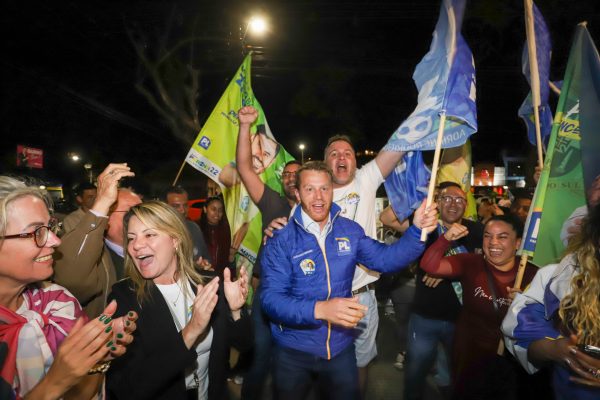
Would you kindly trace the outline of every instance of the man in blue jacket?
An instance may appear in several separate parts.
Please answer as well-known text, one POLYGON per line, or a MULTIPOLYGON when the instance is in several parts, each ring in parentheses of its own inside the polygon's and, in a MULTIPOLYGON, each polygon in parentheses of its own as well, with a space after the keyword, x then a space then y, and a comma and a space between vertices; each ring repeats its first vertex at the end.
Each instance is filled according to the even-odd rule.
POLYGON ((414 224, 399 241, 389 247, 366 236, 360 225, 339 215, 340 207, 332 204, 333 190, 331 170, 322 162, 309 162, 298 170, 296 195, 300 204, 292 215, 290 222, 265 244, 261 260, 263 279, 262 307, 271 319, 271 328, 275 345, 274 380, 278 397, 284 399, 301 399, 305 397, 316 374, 320 392, 328 398, 351 399, 359 398, 358 377, 352 330, 364 315, 367 308, 351 295, 352 281, 357 262, 380 272, 394 272, 406 267, 421 255, 425 245, 419 240, 421 228, 429 232, 436 228, 437 218, 435 206, 426 212, 423 204, 415 213, 414 224))

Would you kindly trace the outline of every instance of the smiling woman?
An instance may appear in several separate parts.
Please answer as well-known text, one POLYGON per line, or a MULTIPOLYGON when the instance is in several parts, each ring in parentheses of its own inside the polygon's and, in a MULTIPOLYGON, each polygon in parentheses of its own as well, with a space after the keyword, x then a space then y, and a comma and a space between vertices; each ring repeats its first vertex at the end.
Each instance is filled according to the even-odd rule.
MULTIPOLYGON (((452 359, 452 371, 455 394, 460 398, 492 398, 488 391, 497 395, 504 392, 490 381, 493 375, 488 374, 490 366, 496 366, 495 360, 501 338, 500 326, 516 291, 513 287, 518 267, 518 261, 515 254, 520 245, 522 226, 514 216, 493 216, 484 227, 483 254, 466 253, 443 257, 452 242, 469 234, 466 227, 456 223, 425 252, 420 265, 429 275, 459 280, 463 289, 463 306, 456 325, 452 359)), ((528 285, 537 271, 535 267, 527 265, 522 286, 528 285)))
POLYGON ((77 300, 63 287, 45 281, 51 277, 54 250, 61 242, 54 232, 52 219, 48 210, 49 201, 45 193, 37 188, 30 187, 12 178, 0 176, 0 344, 3 348, 4 359, 0 359, 0 398, 52 399, 63 398, 91 398, 98 390, 102 376, 91 376, 87 374, 106 371, 111 360, 125 351, 123 346, 132 340, 131 333, 134 329, 135 313, 128 321, 130 326, 125 330, 119 329, 116 337, 117 322, 109 318, 117 307, 114 303, 109 305, 102 316, 85 324, 86 319, 77 300))
POLYGON ((227 366, 226 352, 231 344, 243 350, 252 343, 248 318, 241 314, 248 292, 248 277, 243 267, 238 279, 232 283, 229 269, 224 272, 222 287, 219 276, 206 283, 194 268, 192 244, 189 234, 178 212, 167 204, 157 201, 150 201, 130 208, 123 221, 126 253, 125 267, 128 278, 114 285, 110 297, 118 300, 119 308, 115 315, 122 315, 132 306, 139 314, 137 337, 130 352, 114 363, 108 375, 107 389, 112 399, 220 399, 224 397, 227 366))

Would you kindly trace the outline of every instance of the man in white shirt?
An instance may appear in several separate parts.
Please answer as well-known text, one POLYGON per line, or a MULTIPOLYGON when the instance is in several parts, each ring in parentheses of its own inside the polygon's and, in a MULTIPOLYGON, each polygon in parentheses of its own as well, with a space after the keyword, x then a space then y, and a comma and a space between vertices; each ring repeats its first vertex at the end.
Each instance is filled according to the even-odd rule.
MULTIPOLYGON (((333 202, 342 208, 341 216, 351 219, 360 224, 369 237, 376 239, 376 216, 375 206, 377 190, 405 154, 401 152, 380 151, 376 157, 358 170, 354 148, 349 137, 342 135, 337 135, 330 138, 325 149, 324 160, 333 172, 333 202)), ((360 303, 368 306, 368 312, 356 328, 356 335, 355 344, 361 394, 363 398, 366 392, 367 372, 368 364, 378 355, 375 342, 379 320, 373 283, 379 279, 379 273, 370 270, 359 264, 356 269, 352 287, 353 294, 358 296, 360 303)))

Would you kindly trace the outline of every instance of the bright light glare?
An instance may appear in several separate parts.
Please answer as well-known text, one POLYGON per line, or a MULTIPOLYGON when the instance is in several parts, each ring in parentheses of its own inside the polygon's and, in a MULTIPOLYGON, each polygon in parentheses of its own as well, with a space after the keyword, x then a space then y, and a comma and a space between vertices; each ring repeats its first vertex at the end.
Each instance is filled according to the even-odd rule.
POLYGON ((76 162, 77 162, 81 159, 80 158, 79 154, 73 152, 69 152, 71 153, 68 153, 68 157, 69 157, 71 161, 76 162))
POLYGON ((267 24, 264 18, 260 17, 252 17, 249 22, 249 27, 250 31, 254 34, 263 34, 267 29, 267 24))
POLYGON ((305 149, 305 145, 304 144, 300 144, 299 147, 300 150, 304 150, 305 149))

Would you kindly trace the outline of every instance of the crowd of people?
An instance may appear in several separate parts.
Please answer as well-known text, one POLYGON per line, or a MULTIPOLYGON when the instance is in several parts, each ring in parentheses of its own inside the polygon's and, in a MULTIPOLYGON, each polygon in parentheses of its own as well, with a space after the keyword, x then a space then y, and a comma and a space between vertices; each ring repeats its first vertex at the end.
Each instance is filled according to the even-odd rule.
POLYGON ((403 282, 414 279, 403 320, 399 368, 404 369, 404 393, 397 398, 423 399, 428 375, 435 373, 441 399, 517 399, 536 394, 558 398, 600 398, 600 204, 590 204, 589 214, 572 229, 566 256, 559 263, 540 269, 527 264, 520 287, 514 287, 520 260, 516 258, 531 200, 521 195, 508 206, 483 197, 478 203, 478 221, 466 220, 467 195, 458 182, 439 183, 435 201, 427 208, 424 201, 407 221, 398 221, 388 208, 380 219, 398 231, 399 240, 384 244, 376 240, 376 191, 402 158, 403 152, 381 151, 359 170, 353 145, 346 135, 329 138, 322 161, 288 162, 281 171, 282 196, 263 182, 254 162, 251 128, 258 118, 257 110, 248 106, 238 111, 239 131, 235 163, 230 164, 261 212, 265 238, 251 276, 232 262, 238 246, 228 225, 222 196, 209 196, 198 224, 188 219, 188 194, 181 186, 166 189, 157 200, 145 200, 131 188, 118 187, 122 179, 136 175, 127 164, 109 164, 93 184, 80 185, 76 192, 77 209, 59 224, 52 216, 52 205, 45 192, 11 177, 0 177, 0 393, 2 399, 226 399, 231 347, 238 350, 245 361, 241 398, 302 399, 312 394, 321 399, 365 399, 369 366, 377 355, 378 305, 375 290, 381 275, 402 274, 403 282), (550 367, 553 378, 537 371, 550 367), (247 305, 248 293, 255 290, 251 306, 247 305), (429 235, 426 243, 419 240, 423 231, 429 235))

